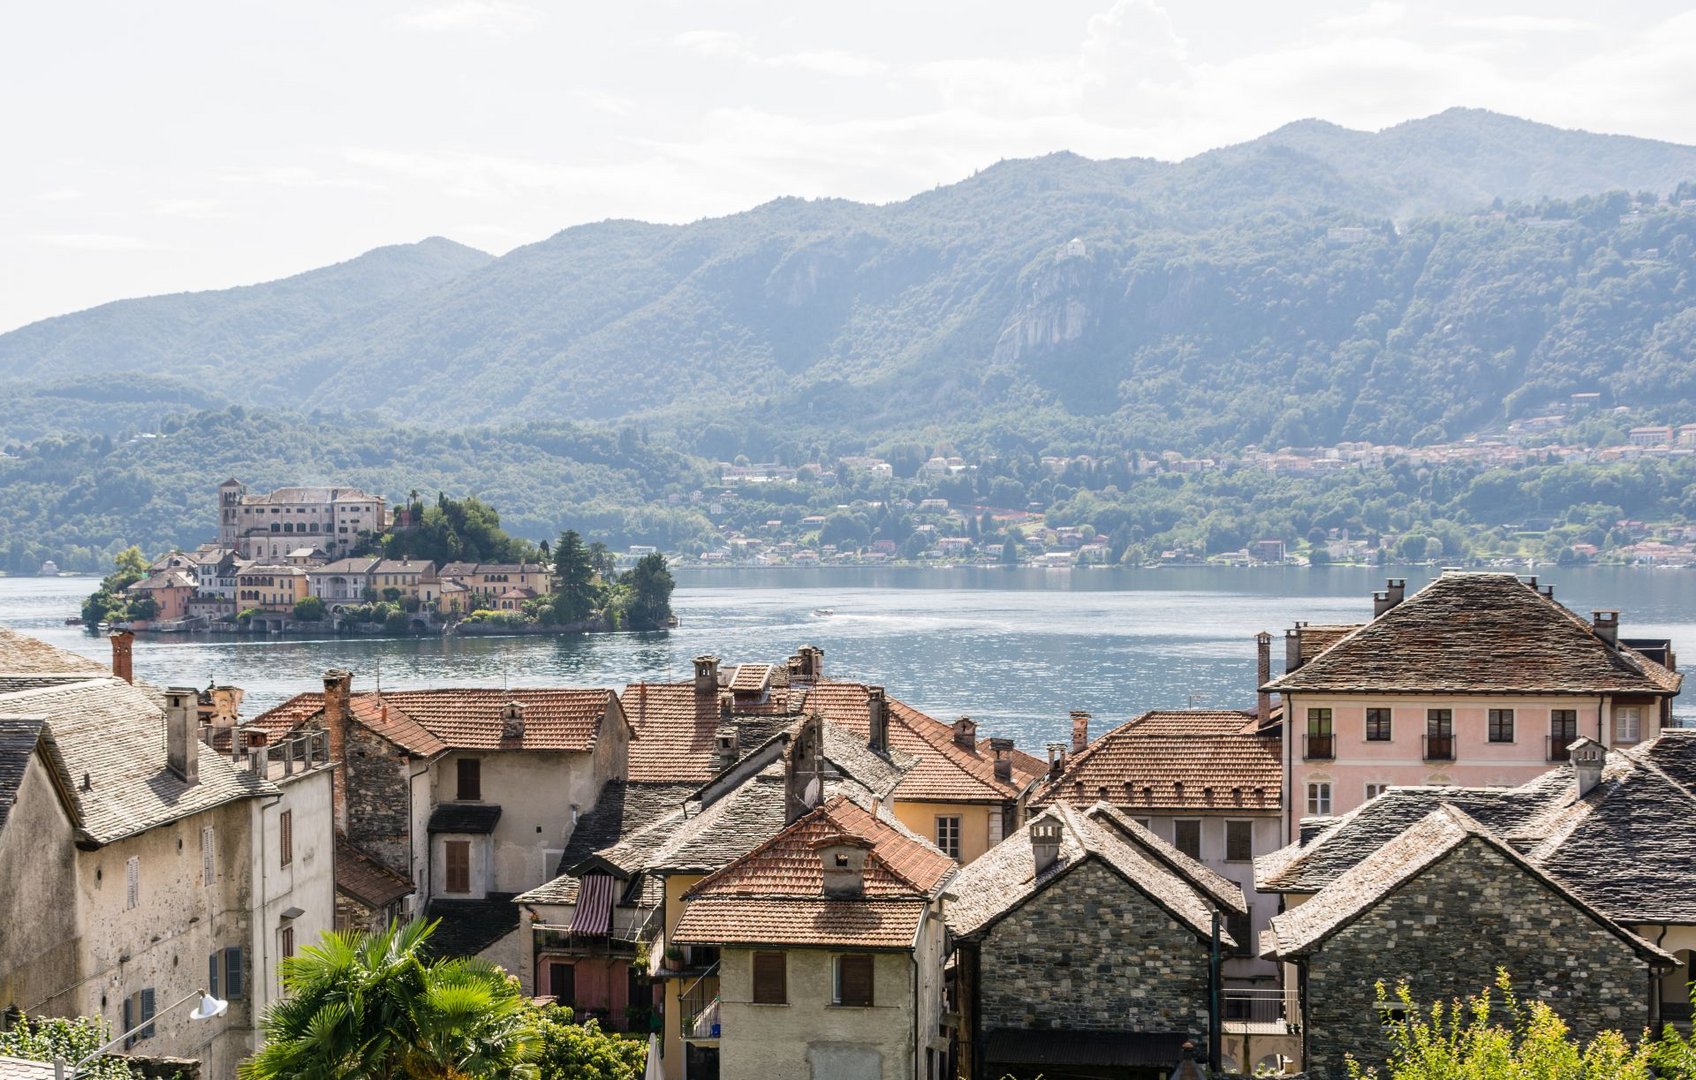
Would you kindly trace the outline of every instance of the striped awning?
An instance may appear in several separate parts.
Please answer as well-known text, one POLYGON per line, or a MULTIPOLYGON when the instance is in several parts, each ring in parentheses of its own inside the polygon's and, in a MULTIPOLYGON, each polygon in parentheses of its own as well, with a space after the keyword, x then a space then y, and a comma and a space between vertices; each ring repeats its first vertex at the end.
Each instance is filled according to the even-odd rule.
POLYGON ((607 936, 610 932, 612 910, 615 892, 615 882, 611 875, 597 872, 587 874, 581 879, 576 906, 570 926, 571 933, 595 936, 607 936))

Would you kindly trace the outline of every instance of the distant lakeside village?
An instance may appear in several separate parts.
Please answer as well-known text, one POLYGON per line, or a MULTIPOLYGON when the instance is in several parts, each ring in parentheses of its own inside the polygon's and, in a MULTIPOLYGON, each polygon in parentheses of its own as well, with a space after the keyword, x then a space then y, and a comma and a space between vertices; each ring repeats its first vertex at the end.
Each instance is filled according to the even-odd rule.
MULTIPOLYGON (((676 1080, 819 1076, 885 1080, 1291 1076, 1338 1080, 1388 1059, 1393 1025, 1507 977, 1521 1000, 1550 1008, 1580 1041, 1608 1032, 1669 1046, 1689 1032, 1696 928, 1696 731, 1673 726, 1683 676, 1669 640, 1632 635, 1615 610, 1569 611, 1548 582, 1507 573, 1448 571, 1414 594, 1393 578, 1345 625, 1302 621, 1244 642, 1258 662, 1239 709, 1143 710, 1125 701, 1117 724, 1054 702, 1069 739, 1023 748, 965 717, 932 717, 807 644, 785 657, 699 657, 672 679, 622 687, 382 689, 369 671, 334 668, 274 709, 245 716, 237 686, 153 688, 135 679, 135 636, 113 632, 110 667, 0 628, 0 1007, 8 1017, 97 1017, 152 1071, 223 1080, 264 1043, 268 1018, 286 1014, 282 972, 322 935, 428 920, 431 958, 481 958, 513 977, 523 1008, 570 1022, 628 1052, 633 1075, 676 1080), (228 1008, 170 1009, 201 994, 228 1008)), ((314 586, 355 590, 344 552, 383 510, 372 498, 245 500, 236 486, 224 506, 229 565, 293 566, 291 593, 229 574, 233 603, 297 604, 314 586), (302 547, 327 560, 293 564, 302 547)), ((395 587, 437 611, 449 576, 441 568, 395 587)), ((519 583, 458 576, 459 588, 501 596, 519 583)))

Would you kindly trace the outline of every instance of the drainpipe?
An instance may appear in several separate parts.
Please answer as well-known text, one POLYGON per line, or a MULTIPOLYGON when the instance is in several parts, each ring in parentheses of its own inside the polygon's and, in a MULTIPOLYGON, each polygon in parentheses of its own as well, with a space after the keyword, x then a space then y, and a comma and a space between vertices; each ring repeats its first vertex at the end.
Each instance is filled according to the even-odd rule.
POLYGON ((1221 995, 1220 956, 1221 915, 1215 908, 1212 912, 1209 963, 1209 1030, 1208 1065, 1211 1072, 1219 1072, 1222 1036, 1220 999, 1221 995))

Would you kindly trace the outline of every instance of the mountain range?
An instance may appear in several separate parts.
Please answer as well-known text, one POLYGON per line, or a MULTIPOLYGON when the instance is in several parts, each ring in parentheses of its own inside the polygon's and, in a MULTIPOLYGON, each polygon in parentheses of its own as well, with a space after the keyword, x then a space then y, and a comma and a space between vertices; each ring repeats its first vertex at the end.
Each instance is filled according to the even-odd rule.
POLYGON ((808 444, 842 450, 924 439, 1030 447, 1285 445, 1353 438, 1410 442, 1446 440, 1586 390, 1657 416, 1696 404, 1692 270, 1696 267, 1695 147, 1563 130, 1479 110, 1453 110, 1373 134, 1311 120, 1180 162, 1087 159, 1068 153, 998 163, 963 181, 886 206, 793 198, 682 226, 609 221, 575 227, 497 258, 442 238, 376 250, 337 265, 254 287, 119 301, 0 334, 0 433, 17 441, 61 430, 147 429, 163 411, 241 404, 444 428, 541 420, 636 423, 710 457, 808 444))

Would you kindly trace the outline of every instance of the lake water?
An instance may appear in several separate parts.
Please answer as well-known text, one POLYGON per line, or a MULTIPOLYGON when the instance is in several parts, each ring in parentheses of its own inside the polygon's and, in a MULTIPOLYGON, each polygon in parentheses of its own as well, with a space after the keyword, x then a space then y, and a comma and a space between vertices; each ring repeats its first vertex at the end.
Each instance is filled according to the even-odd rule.
MULTIPOLYGON (((971 714, 985 734, 1010 735, 1028 749, 1069 737, 1069 709, 1089 709, 1096 734, 1150 707, 1253 707, 1255 632, 1274 633, 1274 670, 1282 670, 1282 630, 1294 621, 1355 622, 1371 617, 1370 592, 1389 574, 1408 577, 1410 594, 1435 573, 1430 567, 1370 570, 1334 567, 1316 571, 1297 568, 1189 568, 1140 571, 842 568, 681 572, 673 604, 682 624, 672 632, 564 637, 279 640, 163 636, 137 639, 136 676, 160 686, 232 683, 246 689, 250 716, 298 692, 319 689, 323 669, 343 666, 355 672, 355 687, 407 688, 459 685, 566 685, 620 688, 628 682, 687 679, 694 655, 713 652, 728 662, 779 662, 805 642, 823 647, 827 674, 883 684, 893 696, 944 719, 971 714)), ((1557 598, 1585 616, 1593 608, 1619 608, 1624 636, 1669 636, 1681 656, 1696 657, 1696 573, 1595 568, 1550 571, 1557 598)), ((97 583, 91 578, 0 578, 0 622, 106 662, 111 654, 106 642, 64 622, 97 583)), ((1675 710, 1690 723, 1695 703, 1675 710)))

